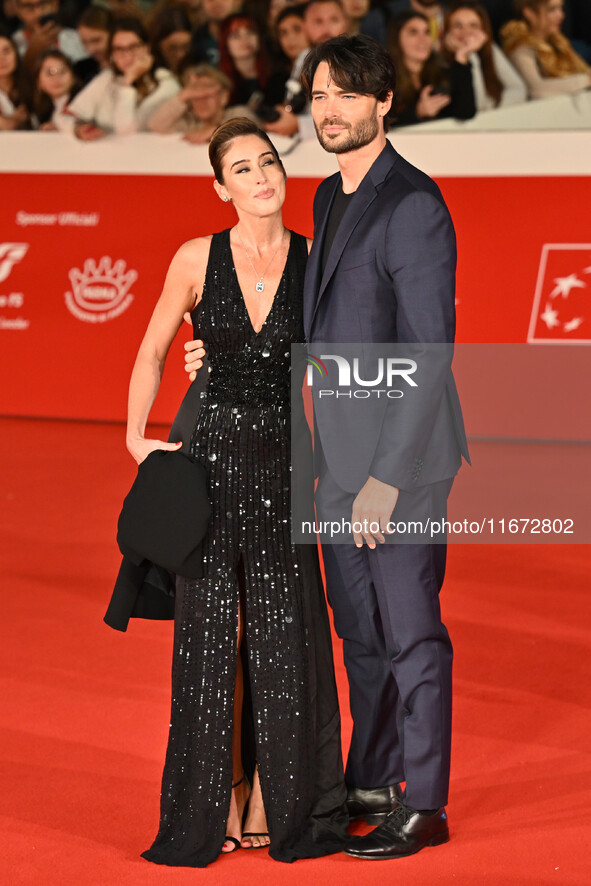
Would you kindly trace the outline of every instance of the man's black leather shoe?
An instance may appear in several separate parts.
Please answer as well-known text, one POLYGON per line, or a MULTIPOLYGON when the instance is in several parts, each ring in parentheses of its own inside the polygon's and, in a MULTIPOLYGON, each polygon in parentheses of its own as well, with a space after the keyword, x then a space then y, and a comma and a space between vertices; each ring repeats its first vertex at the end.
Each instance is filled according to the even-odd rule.
POLYGON ((351 837, 344 852, 349 855, 364 859, 392 859, 413 854, 428 846, 434 846, 447 842, 449 838, 447 817, 445 809, 441 808, 431 815, 423 814, 402 804, 388 815, 381 825, 365 836, 351 837))
POLYGON ((373 789, 349 788, 346 803, 350 820, 363 819, 369 824, 379 824, 399 805, 402 799, 400 784, 373 789))

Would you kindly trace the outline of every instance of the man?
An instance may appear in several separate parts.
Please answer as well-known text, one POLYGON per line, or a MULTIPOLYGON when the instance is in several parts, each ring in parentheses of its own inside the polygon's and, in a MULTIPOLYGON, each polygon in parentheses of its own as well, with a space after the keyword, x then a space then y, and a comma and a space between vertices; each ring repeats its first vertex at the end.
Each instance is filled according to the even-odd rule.
MULTIPOLYGON (((314 202, 315 236, 306 274, 304 309, 305 333, 313 351, 315 342, 352 342, 361 333, 365 342, 452 343, 455 329, 455 235, 448 211, 435 183, 400 157, 386 139, 384 123, 395 89, 395 73, 388 52, 373 39, 360 35, 333 39, 309 52, 301 77, 311 99, 312 114, 320 145, 337 156, 340 172, 320 184, 314 202)), ((395 858, 448 840, 446 811, 450 758, 452 648, 440 615, 438 595, 443 580, 446 548, 443 544, 385 544, 381 530, 355 534, 355 544, 323 545, 328 597, 333 608, 336 631, 343 640, 354 726, 346 773, 351 817, 387 815, 374 832, 352 840, 348 853, 363 858, 395 858), (400 782, 406 781, 405 797, 400 794, 400 782)), ((443 369, 430 431, 396 427, 396 411, 387 417, 362 485, 352 491, 347 476, 340 475, 333 440, 318 414, 318 434, 322 455, 317 500, 320 520, 325 506, 338 499, 361 524, 385 526, 400 502, 445 500, 467 447, 451 370, 443 369)), ((359 463, 361 455, 353 451, 351 464, 359 463)))
POLYGON ((13 39, 27 69, 34 73, 42 53, 51 48, 58 48, 74 63, 86 58, 87 54, 77 33, 74 29, 62 27, 58 20, 59 0, 16 0, 15 10, 18 17, 24 26, 13 34, 13 39))

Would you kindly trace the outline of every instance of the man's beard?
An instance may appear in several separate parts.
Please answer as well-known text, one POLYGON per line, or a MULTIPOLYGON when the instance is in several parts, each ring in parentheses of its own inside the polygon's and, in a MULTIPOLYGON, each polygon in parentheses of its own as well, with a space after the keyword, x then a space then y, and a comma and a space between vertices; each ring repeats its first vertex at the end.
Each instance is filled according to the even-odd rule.
POLYGON ((352 128, 344 121, 338 120, 324 121, 322 125, 341 125, 350 128, 347 133, 339 133, 334 136, 327 135, 322 128, 315 124, 317 136, 322 147, 328 152, 338 154, 350 152, 370 144, 379 135, 379 125, 377 116, 374 111, 374 114, 363 119, 352 128))

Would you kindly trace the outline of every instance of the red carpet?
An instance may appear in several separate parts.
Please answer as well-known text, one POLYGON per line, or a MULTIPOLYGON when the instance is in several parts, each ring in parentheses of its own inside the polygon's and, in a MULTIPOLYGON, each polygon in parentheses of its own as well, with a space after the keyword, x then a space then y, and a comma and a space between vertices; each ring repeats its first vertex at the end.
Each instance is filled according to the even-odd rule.
MULTIPOLYGON (((450 805, 451 843, 406 859, 374 865, 341 855, 287 866, 271 861, 265 851, 240 851, 205 870, 163 869, 138 858, 154 836, 158 818, 159 786, 168 725, 171 624, 135 622, 125 636, 103 626, 102 617, 118 564, 114 527, 121 500, 135 473, 120 426, 4 419, 0 421, 2 592, 1 647, 3 694, 1 883, 77 886, 208 884, 300 884, 330 886, 374 884, 584 884, 591 882, 591 654, 590 546, 451 546, 442 604, 456 651, 454 745, 450 805)), ((346 743, 349 733, 345 674, 336 648, 346 743)))

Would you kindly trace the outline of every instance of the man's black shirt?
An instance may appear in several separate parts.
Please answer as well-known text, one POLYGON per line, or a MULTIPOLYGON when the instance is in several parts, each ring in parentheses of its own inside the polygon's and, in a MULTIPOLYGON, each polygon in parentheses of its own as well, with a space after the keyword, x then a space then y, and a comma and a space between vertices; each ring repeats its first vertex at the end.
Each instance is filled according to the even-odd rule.
POLYGON ((322 271, 324 272, 328 259, 329 254, 338 228, 355 192, 348 194, 343 193, 342 181, 337 190, 329 212, 322 252, 322 271))

